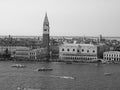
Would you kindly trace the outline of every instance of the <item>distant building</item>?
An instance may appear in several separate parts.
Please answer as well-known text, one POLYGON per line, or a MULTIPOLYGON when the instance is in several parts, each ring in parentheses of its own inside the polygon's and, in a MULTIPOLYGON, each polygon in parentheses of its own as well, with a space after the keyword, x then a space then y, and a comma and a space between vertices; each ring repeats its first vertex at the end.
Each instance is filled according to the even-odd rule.
POLYGON ((99 38, 99 42, 101 42, 103 38, 102 39, 102 35, 100 35, 99 38))
POLYGON ((15 49, 19 47, 13 46, 0 46, 0 54, 3 54, 6 49, 8 49, 8 52, 12 54, 17 50, 15 49))
POLYGON ((16 55, 13 55, 14 58, 22 60, 28 60, 29 58, 29 52, 30 48, 26 47, 20 47, 16 49, 15 54, 16 55))
POLYGON ((105 47, 107 46, 102 45, 98 45, 88 44, 64 44, 60 46, 59 49, 59 59, 62 60, 67 61, 65 60, 76 61, 88 61, 88 62, 95 59, 102 58, 103 56, 103 52, 109 49, 105 47))
POLYGON ((37 48, 39 49, 34 49, 30 50, 29 55, 29 59, 32 61, 43 61, 46 56, 47 50, 46 48, 37 48))
POLYGON ((12 54, 11 55, 12 58, 15 54, 17 49, 18 50, 22 48, 26 48, 28 47, 18 46, 0 46, 0 54, 3 54, 4 53, 6 49, 8 49, 8 53, 12 54))
POLYGON ((112 61, 116 62, 120 61, 120 52, 118 51, 107 51, 109 52, 104 52, 103 57, 104 60, 107 61, 111 62, 112 61))

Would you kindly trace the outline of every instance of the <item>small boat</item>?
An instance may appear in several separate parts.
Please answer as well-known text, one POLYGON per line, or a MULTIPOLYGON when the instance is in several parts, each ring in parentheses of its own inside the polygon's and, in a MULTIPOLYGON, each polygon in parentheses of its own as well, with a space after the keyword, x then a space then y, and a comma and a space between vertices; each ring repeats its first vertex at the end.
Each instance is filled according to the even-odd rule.
POLYGON ((52 71, 54 69, 50 68, 40 68, 36 69, 36 71, 52 71))
POLYGON ((14 64, 10 67, 21 68, 25 68, 27 66, 20 64, 14 64))
POLYGON ((104 73, 105 76, 110 76, 112 74, 110 73, 104 73))

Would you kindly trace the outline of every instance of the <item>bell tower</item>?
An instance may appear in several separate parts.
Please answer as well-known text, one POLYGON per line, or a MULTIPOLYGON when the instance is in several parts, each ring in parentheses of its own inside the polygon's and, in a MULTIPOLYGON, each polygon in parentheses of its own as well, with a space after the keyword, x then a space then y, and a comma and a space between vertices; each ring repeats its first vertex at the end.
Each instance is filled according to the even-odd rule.
POLYGON ((46 48, 47 48, 47 55, 49 58, 49 54, 50 50, 49 51, 50 48, 49 44, 50 40, 49 33, 50 26, 49 28, 49 23, 47 15, 47 14, 46 12, 43 24, 43 47, 46 48))

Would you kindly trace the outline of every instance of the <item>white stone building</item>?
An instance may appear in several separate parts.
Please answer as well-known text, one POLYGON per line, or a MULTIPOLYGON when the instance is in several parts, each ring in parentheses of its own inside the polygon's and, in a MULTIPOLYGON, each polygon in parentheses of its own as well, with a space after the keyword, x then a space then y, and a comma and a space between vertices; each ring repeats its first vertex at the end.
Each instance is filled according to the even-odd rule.
POLYGON ((39 49, 34 49, 30 50, 29 55, 29 59, 33 61, 39 61, 43 59, 45 57, 47 50, 46 48, 37 48, 39 49))
POLYGON ((29 59, 29 54, 30 48, 26 47, 20 47, 16 49, 15 53, 16 54, 12 56, 15 58, 24 60, 22 59, 29 59))
POLYGON ((17 53, 19 49, 23 49, 28 47, 18 46, 0 46, 0 54, 6 53, 5 52, 5 50, 8 49, 8 51, 11 55, 11 57, 14 57, 17 50, 17 53))
POLYGON ((113 61, 116 62, 120 61, 120 52, 118 51, 107 51, 109 52, 104 52, 103 55, 103 59, 106 61, 111 61, 109 62, 113 61))
POLYGON ((64 44, 59 47, 59 58, 60 60, 64 60, 67 61, 65 60, 76 61, 88 61, 93 60, 98 58, 102 58, 104 50, 105 52, 107 48, 108 49, 107 47, 106 49, 104 45, 100 45, 86 44, 77 44, 73 43, 75 44, 64 44))

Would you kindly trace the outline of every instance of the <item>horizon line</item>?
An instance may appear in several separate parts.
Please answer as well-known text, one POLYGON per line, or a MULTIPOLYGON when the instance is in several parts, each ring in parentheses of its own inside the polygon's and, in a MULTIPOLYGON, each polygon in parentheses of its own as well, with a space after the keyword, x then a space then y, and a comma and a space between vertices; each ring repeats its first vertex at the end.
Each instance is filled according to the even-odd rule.
MULTIPOLYGON (((77 36, 73 35, 69 35, 71 36, 67 35, 62 35, 64 36, 60 35, 61 36, 57 35, 52 35, 49 37, 99 37, 101 35, 96 36, 98 35, 89 36, 91 35, 78 35, 80 36, 76 35, 77 36)), ((26 37, 43 37, 40 35, 0 35, 0 37, 7 37, 9 36, 13 37, 11 36, 16 37, 23 37, 21 36, 26 37)), ((120 37, 120 36, 103 36, 102 34, 102 37, 120 37)))

